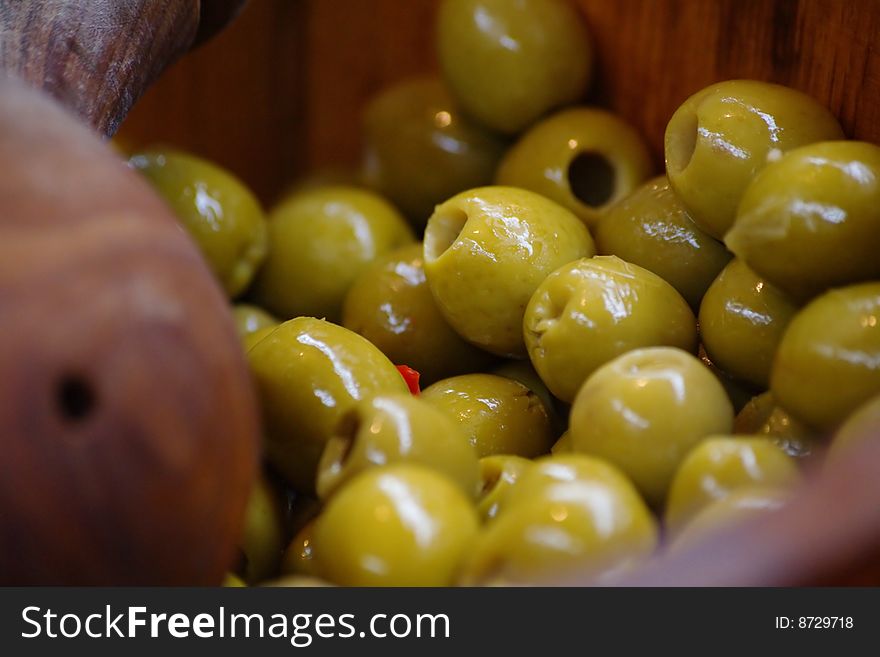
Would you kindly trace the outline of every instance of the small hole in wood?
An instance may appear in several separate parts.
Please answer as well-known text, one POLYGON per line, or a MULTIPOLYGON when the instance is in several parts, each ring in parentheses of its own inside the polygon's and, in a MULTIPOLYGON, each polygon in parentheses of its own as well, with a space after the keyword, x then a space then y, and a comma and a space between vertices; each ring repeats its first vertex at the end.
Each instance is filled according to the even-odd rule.
POLYGON ((92 385, 85 379, 78 375, 66 375, 59 381, 56 391, 56 401, 58 412, 64 421, 78 423, 87 419, 95 410, 97 401, 95 392, 92 385))
POLYGON ((581 152, 570 162, 568 169, 568 180, 573 195, 581 202, 591 207, 601 207, 610 201, 615 191, 616 175, 614 167, 603 154, 592 152, 581 152))

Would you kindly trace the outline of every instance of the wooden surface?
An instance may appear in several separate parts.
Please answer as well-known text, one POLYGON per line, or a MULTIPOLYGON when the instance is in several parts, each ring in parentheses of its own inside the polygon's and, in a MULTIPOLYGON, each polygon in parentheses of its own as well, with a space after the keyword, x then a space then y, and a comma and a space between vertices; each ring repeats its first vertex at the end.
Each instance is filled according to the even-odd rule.
MULTIPOLYGON (((180 61, 146 94, 122 129, 123 138, 136 145, 159 141, 174 143, 222 162, 249 182, 268 203, 298 174, 329 165, 354 166, 360 158, 360 111, 367 99, 385 84, 421 72, 435 70, 433 47, 433 14, 436 0, 251 0, 241 16, 225 33, 180 61)), ((662 135, 669 116, 688 95, 711 82, 735 77, 752 77, 791 85, 814 95, 834 109, 850 136, 880 142, 880 3, 876 0, 578 0, 597 44, 598 71, 591 100, 611 106, 636 124, 650 141, 658 168, 662 162, 662 135)))
POLYGON ((258 423, 255 399, 227 301, 194 246, 150 187, 91 132, 42 94, 0 78, 0 362, 0 584, 218 584, 234 558, 245 504, 257 465, 258 423))

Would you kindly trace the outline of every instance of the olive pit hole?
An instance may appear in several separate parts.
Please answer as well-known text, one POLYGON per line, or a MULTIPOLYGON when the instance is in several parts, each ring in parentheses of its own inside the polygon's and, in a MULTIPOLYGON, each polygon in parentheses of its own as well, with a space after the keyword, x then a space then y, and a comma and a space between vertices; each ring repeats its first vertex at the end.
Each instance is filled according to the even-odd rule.
POLYGON ((57 409, 60 416, 65 422, 78 423, 85 421, 94 413, 97 405, 97 399, 95 391, 91 383, 81 375, 70 374, 62 377, 58 382, 55 393, 55 400, 57 409))
POLYGON ((453 245, 467 222, 468 216, 463 210, 455 208, 439 211, 432 216, 427 226, 424 237, 424 248, 426 261, 434 261, 453 245))
POLYGON ((692 112, 673 117, 668 127, 666 139, 666 161, 670 174, 676 174, 681 172, 689 165, 696 148, 699 125, 696 113, 692 112))
POLYGON ((335 456, 333 460, 337 467, 341 470, 346 464, 352 454, 357 435, 361 427, 361 420, 357 413, 353 411, 343 416, 332 439, 335 456))
POLYGON ((595 152, 586 151, 578 154, 570 163, 568 167, 568 182, 573 195, 581 202, 588 206, 595 208, 600 207, 608 203, 614 195, 616 184, 616 170, 606 156, 595 152))

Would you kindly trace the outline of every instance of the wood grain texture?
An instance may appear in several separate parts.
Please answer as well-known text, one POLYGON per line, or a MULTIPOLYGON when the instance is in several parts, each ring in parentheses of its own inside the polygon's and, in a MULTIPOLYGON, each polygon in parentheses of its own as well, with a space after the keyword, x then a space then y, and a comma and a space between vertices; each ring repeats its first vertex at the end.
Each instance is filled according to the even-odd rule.
POLYGON ((199 22, 199 3, 188 0, 97 0, 86 3, 69 0, 0 0, 0 68, 51 94, 99 132, 112 135, 135 101, 164 68, 187 50, 194 39, 199 22))
POLYGON ((0 584, 218 584, 234 557, 244 507, 257 466, 258 417, 248 372, 226 300, 194 246, 153 191, 94 134, 38 91, 0 79, 0 300, 0 514, 0 584))

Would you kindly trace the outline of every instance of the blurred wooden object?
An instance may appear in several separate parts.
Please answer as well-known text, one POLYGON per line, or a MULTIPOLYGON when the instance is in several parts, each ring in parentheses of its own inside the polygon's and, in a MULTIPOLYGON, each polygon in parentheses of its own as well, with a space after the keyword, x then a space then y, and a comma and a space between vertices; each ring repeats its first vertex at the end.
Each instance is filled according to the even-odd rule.
POLYGON ((94 134, 42 93, 0 77, 0 383, 0 584, 217 585, 234 560, 244 510, 257 465, 259 437, 257 410, 243 354, 226 299, 194 245, 153 190, 94 134))
POLYGON ((245 0, 98 0, 88 2, 69 0, 0 0, 0 69, 48 92, 100 132, 111 135, 143 92, 167 66, 188 50, 195 40, 201 42, 223 28, 241 8, 245 0))
MULTIPOLYGON (((136 146, 165 141, 213 158, 242 176, 268 204, 299 174, 327 166, 355 166, 360 158, 360 110, 371 95, 392 81, 434 69, 433 16, 438 0, 252 0, 235 24, 211 43, 182 59, 144 96, 121 131, 124 140, 136 146)), ((609 105, 637 125, 650 141, 658 169, 662 163, 662 139, 668 117, 687 96, 713 81, 746 77, 768 80, 800 88, 831 106, 851 137, 880 142, 880 3, 876 0, 578 0, 597 45, 596 85, 589 101, 609 105)))

